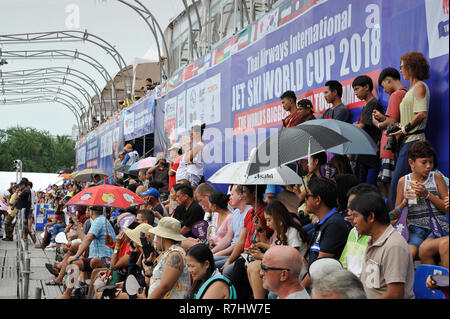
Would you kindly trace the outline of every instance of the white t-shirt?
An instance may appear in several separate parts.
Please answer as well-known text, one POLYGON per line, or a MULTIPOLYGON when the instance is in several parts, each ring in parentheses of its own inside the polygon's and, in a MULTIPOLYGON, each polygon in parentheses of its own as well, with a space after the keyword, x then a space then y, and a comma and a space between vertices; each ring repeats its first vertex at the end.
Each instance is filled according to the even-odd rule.
MULTIPOLYGON (((303 290, 292 293, 284 298, 285 299, 311 299, 309 295, 306 290, 307 289, 303 289, 303 290)), ((279 296, 278 299, 280 299, 279 296)))
POLYGON ((287 240, 287 245, 293 247, 299 247, 299 251, 302 256, 304 256, 307 250, 307 244, 303 242, 298 231, 298 230, 293 227, 289 227, 287 230, 286 234, 287 240))
MULTIPOLYGON (((196 144, 201 146, 201 151, 198 152, 193 158, 192 163, 194 164, 188 165, 187 166, 187 173, 199 176, 203 176, 203 167, 204 169, 203 154, 204 144, 203 142, 199 142, 196 144)), ((180 161, 180 165, 181 167, 181 163, 180 161)))
POLYGON ((179 165, 179 166, 176 173, 176 183, 183 179, 186 179, 187 169, 187 165, 184 159, 184 154, 180 160, 179 165))

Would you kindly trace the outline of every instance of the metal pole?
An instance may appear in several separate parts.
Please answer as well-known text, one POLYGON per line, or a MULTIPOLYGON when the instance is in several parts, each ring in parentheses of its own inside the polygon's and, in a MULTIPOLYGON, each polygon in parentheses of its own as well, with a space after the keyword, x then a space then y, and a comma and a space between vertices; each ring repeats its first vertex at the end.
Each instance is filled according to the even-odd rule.
MULTIPOLYGON (((24 276, 24 298, 22 299, 28 299, 29 287, 29 282, 31 269, 30 266, 31 262, 28 251, 26 251, 25 265, 24 276)), ((26 241, 26 246, 28 246, 28 244, 26 241)))
POLYGON ((34 299, 41 299, 42 292, 42 288, 38 287, 37 288, 36 286, 35 291, 34 299))

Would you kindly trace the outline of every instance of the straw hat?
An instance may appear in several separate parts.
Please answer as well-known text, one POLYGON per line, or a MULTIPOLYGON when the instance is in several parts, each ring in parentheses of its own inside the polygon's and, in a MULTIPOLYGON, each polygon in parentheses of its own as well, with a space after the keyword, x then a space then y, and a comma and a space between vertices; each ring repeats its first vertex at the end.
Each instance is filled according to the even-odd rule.
POLYGON ((125 151, 129 152, 133 150, 133 149, 131 144, 126 144, 124 148, 125 151))
POLYGON ((175 241, 182 241, 186 239, 187 238, 180 234, 181 227, 181 223, 177 219, 170 217, 163 217, 159 222, 157 226, 153 228, 149 229, 148 233, 153 234, 159 237, 171 239, 175 241))
POLYGON ((146 223, 142 223, 134 229, 125 228, 124 231, 127 236, 136 244, 141 247, 140 234, 142 232, 146 233, 146 235, 151 228, 152 228, 152 226, 146 223))

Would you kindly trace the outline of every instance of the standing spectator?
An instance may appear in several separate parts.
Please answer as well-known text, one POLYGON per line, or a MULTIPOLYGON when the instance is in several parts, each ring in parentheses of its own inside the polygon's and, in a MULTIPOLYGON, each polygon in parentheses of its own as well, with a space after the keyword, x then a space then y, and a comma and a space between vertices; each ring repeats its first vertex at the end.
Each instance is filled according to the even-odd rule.
MULTIPOLYGON (((307 211, 315 215, 319 221, 316 225, 310 242, 309 259, 309 265, 318 258, 329 257, 338 259, 340 256, 345 245, 349 231, 343 217, 337 211, 337 191, 336 184, 330 180, 323 178, 316 178, 309 181, 306 191, 306 207, 307 211)), ((306 275, 302 282, 303 287, 307 288, 311 288, 311 279, 309 275, 306 275)))
POLYGON ((204 219, 204 211, 202 207, 193 199, 193 191, 191 187, 187 185, 181 185, 177 191, 177 202, 179 206, 183 206, 185 210, 184 218, 181 224, 182 228, 181 227, 180 233, 186 237, 198 238, 191 232, 192 227, 195 223, 204 219))
POLYGON ((152 182, 161 185, 158 189, 161 195, 161 201, 167 200, 169 195, 169 165, 165 158, 164 153, 161 152, 157 154, 155 166, 148 169, 148 173, 152 174, 152 182))
POLYGON ((350 204, 356 228, 360 234, 364 235, 371 236, 362 269, 361 280, 368 298, 373 299, 377 298, 384 299, 409 299, 414 298, 413 288, 414 274, 414 265, 409 247, 402 235, 391 226, 387 208, 383 199, 378 193, 368 192, 356 196, 350 204))
POLYGON ((187 169, 188 165, 186 164, 189 163, 185 161, 186 154, 191 151, 191 146, 190 137, 188 136, 182 136, 181 139, 182 152, 185 154, 181 156, 176 174, 176 183, 179 183, 185 180, 187 180, 187 169))
POLYGON ((346 270, 337 270, 339 271, 334 271, 315 281, 314 281, 312 289, 312 299, 368 299, 361 282, 357 276, 351 272, 346 270))
POLYGON ((263 287, 277 295, 279 299, 310 299, 310 297, 299 281, 299 277, 305 267, 306 262, 297 249, 289 246, 273 246, 265 253, 260 266, 260 274, 262 278, 263 287))
POLYGON ((341 83, 335 80, 331 80, 325 83, 324 96, 327 103, 331 103, 332 107, 326 110, 323 114, 322 119, 334 119, 346 122, 351 123, 350 113, 346 106, 341 101, 343 91, 341 83))
POLYGON ((425 239, 439 237, 434 232, 431 223, 431 215, 433 215, 443 231, 443 235, 448 235, 449 231, 449 222, 445 214, 449 212, 445 207, 445 199, 448 195, 448 190, 442 175, 433 171, 436 154, 433 148, 425 141, 416 141, 409 146, 408 151, 409 164, 413 172, 400 178, 398 184, 396 206, 399 208, 395 210, 396 217, 400 217, 402 210, 408 205, 407 217, 409 222, 408 226, 409 236, 408 243, 410 246, 413 259, 417 259, 419 247, 425 239))
POLYGON ((394 125, 400 121, 400 104, 404 97, 407 91, 400 79, 400 73, 394 68, 389 67, 383 70, 380 74, 378 81, 379 86, 383 87, 385 92, 390 95, 388 106, 385 115, 375 109, 372 115, 372 120, 373 124, 383 131, 382 134, 380 146, 380 150, 381 166, 377 181, 378 186, 381 190, 384 197, 388 198, 388 207, 391 207, 391 199, 390 184, 395 168, 395 153, 399 150, 393 149, 385 149, 389 138, 385 131, 390 125, 394 125))
POLYGON ((303 99, 297 102, 297 109, 299 120, 299 124, 300 124, 307 121, 316 119, 314 115, 314 111, 312 102, 308 99, 303 99))
POLYGON ((287 117, 282 120, 283 124, 281 129, 283 129, 287 127, 292 127, 296 126, 300 123, 300 119, 298 115, 298 111, 296 105, 296 100, 297 100, 296 96, 294 92, 289 90, 290 91, 285 91, 281 96, 280 98, 282 102, 283 109, 290 114, 287 117))
POLYGON ((124 150, 126 153, 125 157, 122 162, 121 165, 121 166, 125 165, 129 165, 130 166, 139 160, 139 155, 137 151, 135 150, 133 150, 133 148, 132 144, 126 144, 124 148, 124 150))
POLYGON ((151 78, 147 78, 146 81, 145 86, 146 84, 147 91, 150 91, 154 89, 155 87, 155 85, 153 85, 153 82, 151 78))
MULTIPOLYGON (((371 78, 366 75, 362 75, 355 78, 352 84, 352 86, 356 95, 360 100, 364 100, 366 103, 362 109, 359 121, 353 124, 364 130, 373 140, 377 149, 377 154, 379 150, 380 130, 372 122, 372 115, 375 110, 382 112, 382 106, 378 100, 372 95, 373 85, 371 78)), ((366 183, 369 169, 376 169, 378 172, 379 163, 379 159, 378 155, 356 155, 356 163, 355 172, 361 182, 366 183)))
POLYGON ((177 172, 182 156, 182 148, 180 143, 175 143, 168 149, 170 158, 169 165, 169 173, 168 171, 169 179, 169 185, 168 189, 170 193, 172 188, 176 183, 176 176, 177 172))
POLYGON ((400 104, 400 122, 401 130, 395 133, 390 134, 399 138, 401 146, 392 178, 390 188, 391 194, 390 198, 391 202, 391 209, 395 207, 397 192, 397 183, 401 177, 411 172, 408 162, 407 150, 411 143, 415 141, 423 141, 426 139, 425 134, 430 97, 429 89, 424 80, 429 78, 429 66, 428 62, 421 52, 410 52, 403 55, 400 62, 400 70, 405 80, 409 82, 410 87, 400 104))
POLYGON ((19 187, 18 185, 14 185, 9 189, 10 195, 11 193, 8 203, 8 207, 7 214, 4 225, 5 231, 5 236, 6 237, 1 240, 8 241, 13 241, 13 233, 15 224, 14 220, 17 213, 17 209, 13 207, 16 205, 14 205, 17 200, 19 193, 19 187))
POLYGON ((29 234, 34 244, 36 241, 36 237, 31 231, 32 212, 31 207, 32 203, 31 198, 31 192, 29 186, 29 182, 27 178, 22 178, 19 184, 20 193, 14 207, 17 208, 19 213, 21 213, 21 210, 24 209, 24 225, 21 225, 21 227, 24 227, 24 238, 27 243, 29 234))
POLYGON ((200 184, 203 177, 204 172, 203 151, 205 143, 202 139, 205 127, 205 123, 200 126, 198 125, 192 127, 191 132, 192 150, 185 153, 184 160, 187 164, 186 177, 189 181, 191 185, 194 189, 200 184))

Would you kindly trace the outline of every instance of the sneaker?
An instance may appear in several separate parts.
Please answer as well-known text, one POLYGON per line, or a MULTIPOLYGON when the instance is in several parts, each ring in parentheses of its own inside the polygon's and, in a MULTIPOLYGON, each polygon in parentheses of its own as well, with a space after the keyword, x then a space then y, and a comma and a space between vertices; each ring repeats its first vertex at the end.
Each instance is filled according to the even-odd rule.
POLYGON ((53 242, 52 242, 46 247, 49 248, 56 248, 57 246, 57 244, 53 242))
POLYGON ((12 238, 8 238, 6 237, 1 239, 4 241, 13 241, 13 239, 12 238))

